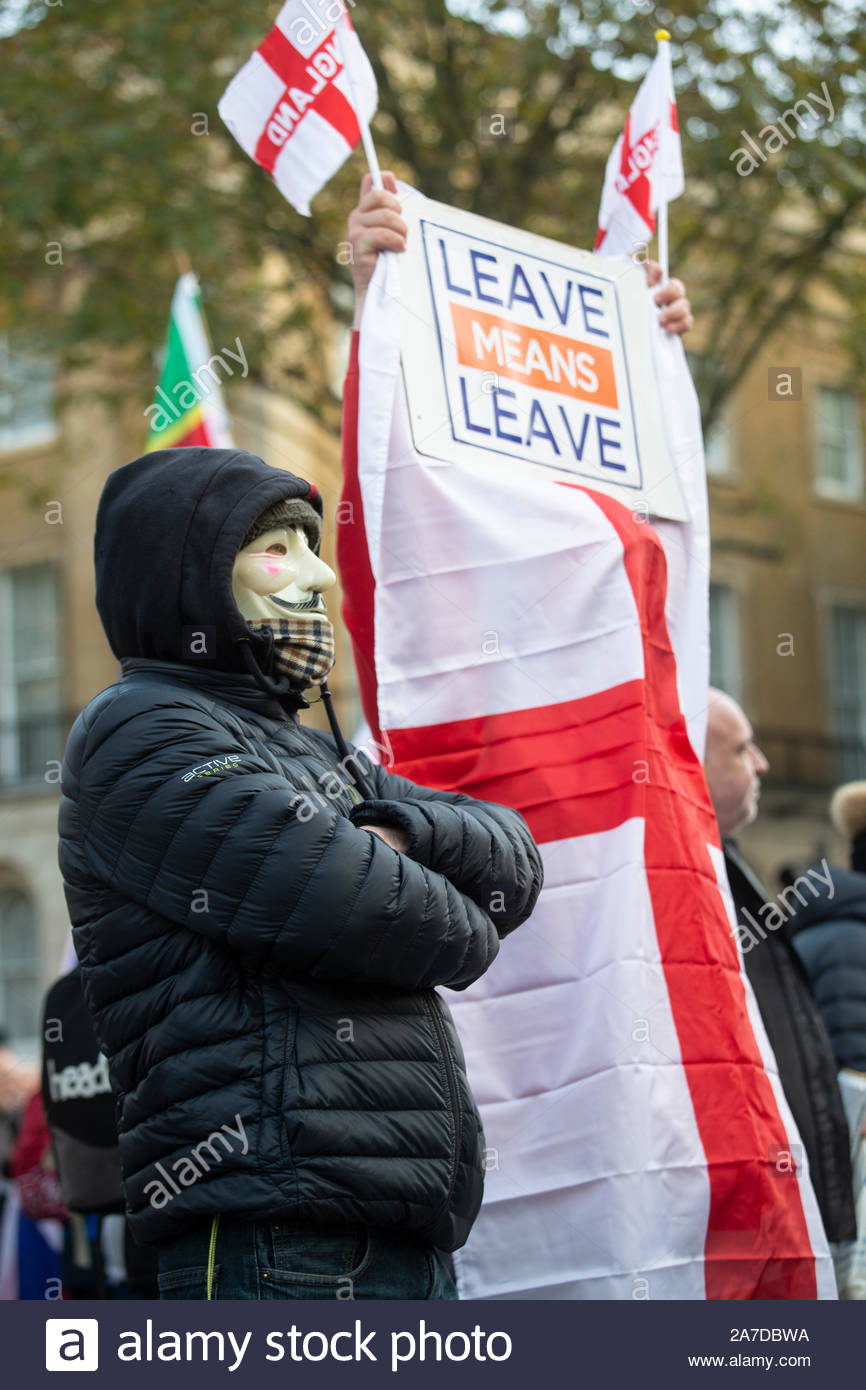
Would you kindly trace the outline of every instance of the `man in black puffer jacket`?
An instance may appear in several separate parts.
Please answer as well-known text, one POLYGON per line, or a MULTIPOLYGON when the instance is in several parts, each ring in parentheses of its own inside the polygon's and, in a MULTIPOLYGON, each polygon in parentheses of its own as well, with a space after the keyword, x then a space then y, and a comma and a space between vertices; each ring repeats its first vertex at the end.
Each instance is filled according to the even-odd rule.
POLYGON ((837 829, 850 843, 850 870, 830 866, 831 892, 817 899, 801 897, 793 909, 791 927, 795 947, 806 968, 832 1042, 838 1067, 866 1073, 866 781, 843 784, 836 792, 831 803, 831 817, 837 829))
POLYGON ((530 915, 542 883, 541 859, 522 818, 514 810, 413 785, 342 745, 298 722, 304 690, 330 670, 334 648, 321 594, 335 579, 318 554, 323 504, 314 486, 245 452, 186 447, 146 455, 109 476, 100 502, 95 541, 97 607, 123 678, 89 703, 71 730, 64 761, 60 821, 60 861, 85 994, 115 1091, 127 1215, 136 1240, 159 1247, 161 1295, 176 1298, 455 1297, 443 1257, 466 1241, 482 1196, 483 1140, 456 1033, 435 986, 466 987, 489 967, 503 937, 530 915))

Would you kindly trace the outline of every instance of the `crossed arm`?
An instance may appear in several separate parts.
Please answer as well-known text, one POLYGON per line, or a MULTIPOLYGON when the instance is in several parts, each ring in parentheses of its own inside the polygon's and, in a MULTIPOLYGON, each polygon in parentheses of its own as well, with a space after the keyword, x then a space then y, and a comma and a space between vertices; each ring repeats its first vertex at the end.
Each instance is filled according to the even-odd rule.
POLYGON ((506 808, 421 787, 375 769, 377 799, 359 804, 347 818, 323 795, 318 806, 287 771, 234 742, 229 731, 211 722, 201 710, 172 707, 143 711, 138 735, 129 722, 91 732, 91 750, 80 775, 78 810, 85 856, 97 881, 170 921, 289 973, 353 983, 415 989, 444 985, 463 989, 484 973, 498 953, 500 938, 530 915, 542 883, 541 857, 520 815, 506 808), (191 766, 241 754, 222 774, 183 781, 191 766), (364 821, 403 832, 407 853, 397 852, 381 834, 362 829, 364 821))

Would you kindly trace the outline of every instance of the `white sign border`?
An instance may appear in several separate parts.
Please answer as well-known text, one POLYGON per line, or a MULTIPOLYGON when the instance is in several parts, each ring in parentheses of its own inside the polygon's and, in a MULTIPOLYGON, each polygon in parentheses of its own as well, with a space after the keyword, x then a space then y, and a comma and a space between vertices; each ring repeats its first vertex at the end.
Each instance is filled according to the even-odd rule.
POLYGON ((527 475, 536 477, 539 467, 547 477, 602 492, 645 514, 683 521, 689 517, 677 477, 659 398, 650 332, 652 324, 645 273, 640 265, 620 259, 606 258, 431 200, 405 186, 400 190, 404 217, 409 227, 406 254, 399 259, 405 314, 401 359, 411 429, 416 452, 431 462, 489 471, 503 460, 527 475), (525 459, 491 445, 474 445, 455 436, 451 402, 446 388, 444 351, 425 246, 424 224, 495 246, 505 246, 553 265, 612 284, 623 345, 628 333, 629 349, 623 360, 641 482, 620 482, 583 471, 525 459), (638 374, 645 369, 651 376, 651 386, 642 390, 638 374), (430 372, 430 352, 436 353, 437 371, 430 372), (647 460, 656 460, 648 475, 647 460))

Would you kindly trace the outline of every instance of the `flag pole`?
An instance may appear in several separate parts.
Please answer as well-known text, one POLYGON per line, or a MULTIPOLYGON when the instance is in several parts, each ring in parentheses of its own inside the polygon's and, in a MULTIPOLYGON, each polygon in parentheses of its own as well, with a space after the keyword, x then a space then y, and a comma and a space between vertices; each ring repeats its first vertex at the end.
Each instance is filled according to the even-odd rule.
MULTIPOLYGON (((666 200, 660 203, 658 210, 657 224, 659 261, 662 268, 662 285, 666 284, 669 279, 669 241, 668 202, 666 200)), ((670 45, 670 33, 664 29, 658 29, 655 34, 655 38, 659 46, 659 53, 663 44, 670 45)), ((671 84, 672 85, 670 50, 668 45, 666 52, 666 63, 671 84)))
POLYGON ((658 216, 658 248, 659 260, 663 274, 662 285, 667 284, 669 277, 669 247, 668 224, 668 204, 665 202, 659 205, 658 216))
POLYGON ((334 32, 342 64, 348 79, 352 101, 357 118, 364 150, 372 177, 373 185, 376 189, 384 189, 383 178, 368 121, 360 106, 344 39, 344 35, 349 30, 348 10, 343 6, 341 18, 336 23, 334 32))

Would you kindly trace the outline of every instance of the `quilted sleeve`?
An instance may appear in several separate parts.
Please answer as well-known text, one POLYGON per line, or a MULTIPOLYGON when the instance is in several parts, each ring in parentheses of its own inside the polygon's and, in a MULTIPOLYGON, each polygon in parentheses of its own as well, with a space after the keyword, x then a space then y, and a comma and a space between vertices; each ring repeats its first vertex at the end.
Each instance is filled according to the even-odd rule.
POLYGON ((496 924, 500 936, 506 935, 530 916, 543 883, 543 868, 539 851, 523 817, 518 812, 495 803, 476 800, 464 794, 441 791, 418 785, 365 761, 369 777, 374 778, 378 797, 361 802, 351 813, 352 821, 397 825, 405 830, 409 838, 409 855, 449 881, 487 913, 496 924))
POLYGON ((78 770, 64 764, 64 791, 78 803, 82 842, 88 864, 97 880, 178 925, 269 963, 287 974, 412 989, 444 985, 463 989, 485 972, 497 953, 500 939, 488 914, 443 873, 399 853, 337 811, 326 797, 319 798, 241 746, 198 707, 150 707, 123 720, 104 710, 90 727, 78 770))

